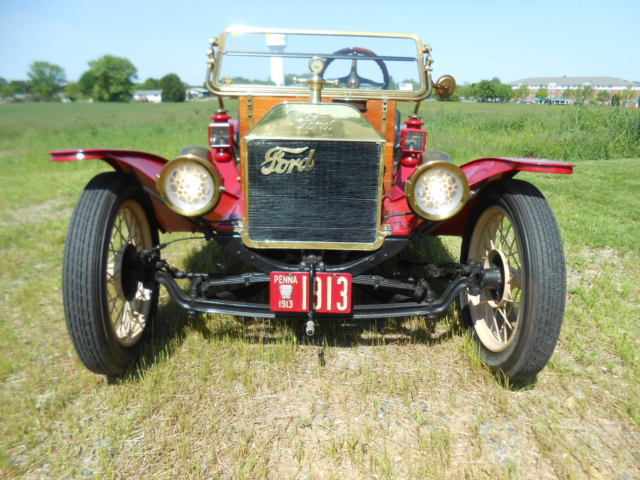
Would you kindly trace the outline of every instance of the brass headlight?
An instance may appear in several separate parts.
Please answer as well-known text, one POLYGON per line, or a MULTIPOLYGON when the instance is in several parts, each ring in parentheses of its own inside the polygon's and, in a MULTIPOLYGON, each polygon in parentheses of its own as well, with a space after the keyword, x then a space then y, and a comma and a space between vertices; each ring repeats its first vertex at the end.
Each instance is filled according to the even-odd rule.
POLYGON ((406 182, 406 194, 412 210, 418 215, 428 220, 436 221, 450 218, 460 211, 468 199, 469 189, 466 177, 460 168, 451 163, 443 161, 432 161, 420 166, 406 182))
POLYGON ((157 183, 158 189, 164 202, 175 212, 184 216, 195 216, 204 214, 213 209, 219 200, 221 192, 221 183, 219 174, 211 164, 205 160, 191 154, 187 154, 170 161, 162 170, 157 183))

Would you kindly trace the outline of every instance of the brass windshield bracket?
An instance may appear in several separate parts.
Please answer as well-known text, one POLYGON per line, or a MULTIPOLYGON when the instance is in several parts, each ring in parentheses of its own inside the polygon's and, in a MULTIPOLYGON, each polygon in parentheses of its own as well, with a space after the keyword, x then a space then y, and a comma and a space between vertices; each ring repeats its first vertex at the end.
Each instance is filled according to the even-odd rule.
POLYGON ((207 52, 208 59, 207 64, 207 71, 205 81, 205 85, 207 89, 213 93, 215 93, 218 100, 219 108, 224 109, 223 99, 222 96, 216 93, 213 85, 214 81, 215 74, 214 73, 215 69, 216 47, 218 47, 218 38, 211 38, 209 42, 210 46, 207 52))

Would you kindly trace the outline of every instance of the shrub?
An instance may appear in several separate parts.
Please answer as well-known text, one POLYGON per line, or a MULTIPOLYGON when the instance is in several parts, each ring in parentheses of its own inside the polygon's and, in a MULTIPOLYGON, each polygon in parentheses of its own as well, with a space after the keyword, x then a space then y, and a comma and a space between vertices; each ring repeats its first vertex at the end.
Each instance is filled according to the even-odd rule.
POLYGON ((185 89, 183 84, 179 77, 175 74, 169 74, 160 79, 160 87, 162 90, 162 102, 183 102, 185 99, 185 89))

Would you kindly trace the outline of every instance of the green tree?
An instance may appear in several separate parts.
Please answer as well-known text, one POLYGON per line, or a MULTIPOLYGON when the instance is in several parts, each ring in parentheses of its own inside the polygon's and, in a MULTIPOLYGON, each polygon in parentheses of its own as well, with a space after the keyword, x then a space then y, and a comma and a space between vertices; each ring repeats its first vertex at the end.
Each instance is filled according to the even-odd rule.
POLYGON ((514 97, 515 98, 523 100, 529 97, 529 96, 531 92, 529 87, 527 83, 522 83, 518 88, 513 91, 514 97))
POLYGON ((494 77, 493 79, 489 80, 484 79, 477 83, 471 85, 469 90, 465 89, 463 90, 465 94, 473 96, 483 101, 506 101, 512 98, 513 94, 513 91, 510 85, 502 83, 498 77, 494 77))
POLYGON ((134 85, 133 80, 136 78, 137 70, 133 64, 126 58, 109 55, 106 55, 98 59, 89 62, 90 69, 80 78, 81 90, 85 93, 85 88, 91 85, 90 95, 94 100, 110 102, 127 102, 131 100, 132 93, 134 85))
POLYGON ((185 99, 185 89, 181 80, 176 74, 166 74, 160 81, 160 87, 162 90, 162 102, 183 102, 185 99))
POLYGON ((543 100, 547 98, 549 95, 548 90, 544 87, 542 87, 538 89, 536 93, 536 98, 543 99, 543 100))
POLYGON ((574 100, 577 100, 577 91, 574 89, 568 88, 563 91, 563 97, 566 98, 574 100))
POLYGON ((84 96, 82 91, 78 82, 69 82, 64 89, 64 96, 72 101, 76 101, 84 96))
POLYGON ((159 79, 151 78, 151 77, 146 79, 143 83, 142 83, 136 86, 140 89, 151 90, 159 89, 161 88, 159 79))
POLYGON ((616 93, 612 95, 611 102, 612 105, 620 105, 620 104, 622 101, 622 97, 620 93, 616 93))
POLYGON ((92 98, 93 91, 94 85, 95 87, 96 79, 94 73, 91 69, 82 74, 80 78, 77 83, 80 90, 83 95, 88 98, 92 98))
POLYGON ((501 101, 508 101, 512 99, 514 93, 512 88, 510 85, 501 83, 498 79, 496 86, 496 98, 501 101))
POLYGON ((611 99, 611 95, 609 91, 605 90, 600 90, 597 94, 596 99, 601 103, 608 103, 611 99))
POLYGON ((66 77, 64 69, 57 65, 42 61, 36 61, 31 64, 28 74, 31 91, 36 99, 43 100, 53 100, 59 92, 61 92, 66 82, 66 77))
POLYGON ((634 95, 633 92, 632 87, 629 83, 625 90, 621 92, 621 99, 622 103, 626 104, 628 102, 632 99, 634 95))
POLYGON ((473 88, 474 96, 478 98, 482 101, 487 101, 495 99, 497 94, 495 84, 489 80, 482 80, 476 84, 473 84, 473 88))
POLYGON ((19 80, 12 80, 5 86, 4 91, 4 95, 8 97, 13 96, 17 94, 24 94, 31 93, 30 86, 27 81, 19 80))
POLYGON ((2 77, 0 77, 0 98, 4 97, 5 95, 5 89, 8 85, 8 83, 6 79, 2 77))
POLYGON ((577 99, 580 104, 584 104, 589 102, 593 97, 595 92, 591 85, 586 84, 581 86, 577 90, 577 99))

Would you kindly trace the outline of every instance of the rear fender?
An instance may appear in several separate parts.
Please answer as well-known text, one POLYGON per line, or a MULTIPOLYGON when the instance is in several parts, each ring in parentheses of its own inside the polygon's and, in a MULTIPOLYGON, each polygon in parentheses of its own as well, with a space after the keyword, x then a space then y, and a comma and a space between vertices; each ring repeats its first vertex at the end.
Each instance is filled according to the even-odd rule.
POLYGON ((490 157, 472 160, 460 167, 466 175, 470 188, 474 196, 457 215, 444 222, 434 231, 434 235, 463 235, 471 211, 475 202, 475 196, 492 183, 498 180, 511 178, 521 171, 531 172, 561 174, 571 174, 575 165, 565 162, 536 158, 498 157, 490 157))
POLYGON ((156 185, 157 177, 168 160, 162 157, 149 153, 129 150, 109 149, 79 149, 77 150, 64 150, 50 152, 52 161, 57 162, 78 161, 98 159, 106 162, 116 170, 131 174, 152 194, 149 195, 158 225, 162 231, 195 231, 194 225, 172 211, 160 200, 156 185))

